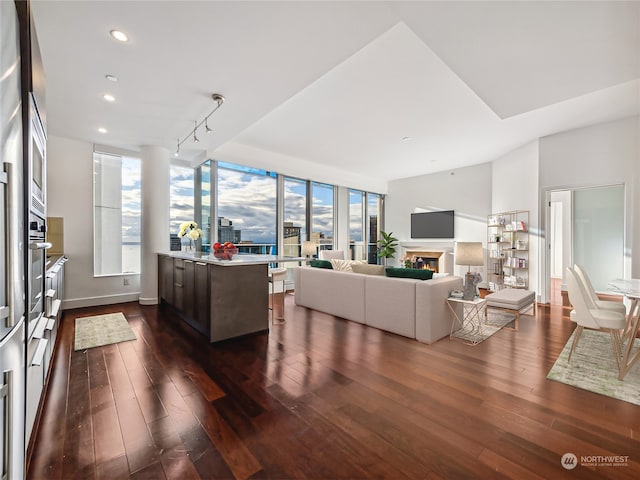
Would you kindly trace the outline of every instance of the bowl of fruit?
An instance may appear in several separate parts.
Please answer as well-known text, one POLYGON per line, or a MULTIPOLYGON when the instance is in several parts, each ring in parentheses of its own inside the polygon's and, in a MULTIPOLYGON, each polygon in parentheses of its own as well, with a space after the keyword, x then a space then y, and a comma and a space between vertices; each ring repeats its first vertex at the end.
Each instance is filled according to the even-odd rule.
POLYGON ((233 243, 229 242, 219 243, 221 242, 216 242, 213 246, 214 253, 214 257, 221 260, 230 260, 238 253, 238 249, 233 243))

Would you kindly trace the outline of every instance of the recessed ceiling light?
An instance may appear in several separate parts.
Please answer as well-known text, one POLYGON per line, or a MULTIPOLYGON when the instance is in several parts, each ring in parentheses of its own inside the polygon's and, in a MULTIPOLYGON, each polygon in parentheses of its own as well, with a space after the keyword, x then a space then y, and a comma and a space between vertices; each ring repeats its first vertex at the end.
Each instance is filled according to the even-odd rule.
POLYGON ((110 30, 110 35, 115 39, 121 42, 126 42, 128 41, 128 37, 124 32, 117 30, 110 30))
POLYGON ((104 133, 102 134, 107 133, 107 129, 102 127, 100 127, 99 129, 98 127, 98 132, 102 133, 104 133))
POLYGON ((107 93, 103 95, 103 99, 108 102, 113 102, 115 101, 115 97, 112 95, 107 93))
POLYGON ((106 79, 112 82, 118 82, 118 78, 114 75, 110 74, 108 74, 104 76, 106 79))
POLYGON ((404 136, 403 138, 402 136, 402 141, 407 141, 411 140, 411 137, 409 136, 404 136))

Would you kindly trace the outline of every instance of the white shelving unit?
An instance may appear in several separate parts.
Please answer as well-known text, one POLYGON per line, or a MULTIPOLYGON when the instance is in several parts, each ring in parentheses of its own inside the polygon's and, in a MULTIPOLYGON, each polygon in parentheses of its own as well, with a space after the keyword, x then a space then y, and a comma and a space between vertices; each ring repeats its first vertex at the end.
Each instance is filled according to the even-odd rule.
POLYGON ((490 291, 497 291, 503 288, 514 288, 529 289, 529 211, 521 210, 512 211, 492 214, 487 217, 487 259, 488 287, 490 291))

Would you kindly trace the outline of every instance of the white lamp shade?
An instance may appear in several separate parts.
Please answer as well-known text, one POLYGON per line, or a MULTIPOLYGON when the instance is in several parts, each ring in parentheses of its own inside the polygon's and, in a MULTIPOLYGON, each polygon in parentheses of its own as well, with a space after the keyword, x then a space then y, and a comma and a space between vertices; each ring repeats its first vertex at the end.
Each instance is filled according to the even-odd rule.
POLYGON ((484 260, 482 242, 456 242, 455 259, 455 265, 480 266, 484 265, 484 260))
POLYGON ((309 241, 303 241, 302 244, 301 250, 301 254, 304 256, 311 256, 316 254, 316 252, 317 246, 315 242, 309 241))

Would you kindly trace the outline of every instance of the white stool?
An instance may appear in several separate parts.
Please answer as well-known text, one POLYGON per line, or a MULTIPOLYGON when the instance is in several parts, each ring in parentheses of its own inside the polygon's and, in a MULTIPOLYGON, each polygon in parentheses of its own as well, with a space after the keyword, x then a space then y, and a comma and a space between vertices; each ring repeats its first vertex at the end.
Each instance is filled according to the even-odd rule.
POLYGON ((270 292, 270 305, 272 325, 274 322, 274 315, 275 307, 274 303, 275 295, 275 282, 282 282, 282 297, 281 314, 282 316, 277 318, 278 323, 284 323, 285 320, 284 315, 284 296, 286 292, 285 282, 286 278, 287 268, 270 268, 268 271, 268 276, 270 292))

